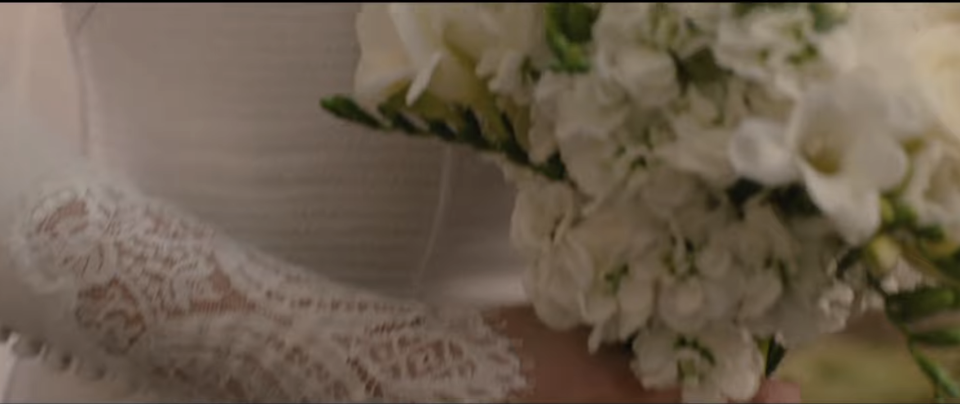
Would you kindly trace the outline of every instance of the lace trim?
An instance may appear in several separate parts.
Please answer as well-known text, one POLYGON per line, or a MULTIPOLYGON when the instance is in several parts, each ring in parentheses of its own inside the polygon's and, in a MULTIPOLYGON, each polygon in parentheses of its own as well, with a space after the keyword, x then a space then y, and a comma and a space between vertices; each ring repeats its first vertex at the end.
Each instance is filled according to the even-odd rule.
POLYGON ((89 366, 95 379, 108 373, 138 375, 152 386, 171 386, 216 400, 256 402, 301 401, 319 402, 342 401, 434 402, 501 401, 527 385, 511 342, 496 333, 476 311, 436 310, 420 304, 389 299, 333 283, 309 271, 285 263, 221 236, 218 232, 191 217, 106 181, 72 180, 46 187, 28 206, 8 240, 18 276, 47 301, 58 329, 24 334, 40 338, 21 338, 17 351, 22 357, 60 351, 43 346, 91 346, 79 353, 40 355, 54 366, 68 367, 76 355, 105 366, 89 366))

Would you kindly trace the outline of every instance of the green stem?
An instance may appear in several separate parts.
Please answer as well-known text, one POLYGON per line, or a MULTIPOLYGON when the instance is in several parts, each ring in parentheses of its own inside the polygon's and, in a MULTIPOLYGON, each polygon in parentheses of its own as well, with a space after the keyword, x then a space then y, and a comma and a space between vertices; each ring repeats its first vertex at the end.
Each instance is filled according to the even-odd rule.
POLYGON ((787 352, 786 348, 781 345, 775 338, 771 337, 767 342, 765 370, 765 377, 770 378, 775 372, 785 357, 787 352))
POLYGON ((513 164, 526 168, 550 180, 564 182, 568 181, 566 170, 559 155, 553 155, 544 163, 540 164, 530 161, 526 152, 518 142, 509 121, 503 117, 509 136, 496 142, 489 140, 483 133, 479 119, 470 109, 464 109, 460 115, 464 127, 457 131, 446 122, 438 120, 427 120, 425 128, 418 126, 401 113, 384 108, 380 110, 382 119, 367 112, 348 96, 334 96, 321 100, 321 107, 338 118, 365 126, 377 130, 388 132, 399 132, 412 137, 435 137, 445 142, 467 146, 477 151, 501 155, 513 164))
MULTIPOLYGON (((934 395, 939 403, 949 398, 960 398, 960 386, 946 370, 921 352, 919 345, 931 345, 936 346, 947 345, 956 346, 955 337, 948 332, 942 336, 935 332, 916 333, 910 330, 908 322, 917 318, 905 317, 900 308, 902 298, 905 294, 892 295, 884 290, 873 276, 869 276, 868 280, 872 288, 884 298, 884 312, 888 320, 906 339, 909 352, 914 361, 931 383, 934 390, 934 395)), ((924 310, 929 310, 929 307, 923 307, 924 310)))

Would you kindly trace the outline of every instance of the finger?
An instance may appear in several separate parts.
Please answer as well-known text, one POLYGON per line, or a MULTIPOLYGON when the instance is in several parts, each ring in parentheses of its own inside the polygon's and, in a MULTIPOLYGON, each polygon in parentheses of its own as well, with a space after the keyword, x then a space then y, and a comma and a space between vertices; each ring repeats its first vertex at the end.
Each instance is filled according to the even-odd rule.
POLYGON ((801 395, 799 386, 793 383, 775 380, 766 380, 763 384, 752 402, 757 403, 777 404, 780 403, 801 403, 801 395))

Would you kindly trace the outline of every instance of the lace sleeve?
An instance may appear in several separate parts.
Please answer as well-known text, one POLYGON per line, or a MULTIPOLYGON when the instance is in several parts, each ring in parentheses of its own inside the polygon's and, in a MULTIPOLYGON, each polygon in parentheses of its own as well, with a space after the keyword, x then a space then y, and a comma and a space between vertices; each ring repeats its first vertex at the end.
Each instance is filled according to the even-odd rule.
POLYGON ((436 310, 420 304, 385 298, 346 287, 237 243, 187 215, 109 181, 81 178, 50 185, 24 203, 3 245, 7 263, 0 271, 1 292, 0 319, 27 338, 43 340, 48 349, 95 363, 107 372, 197 398, 249 402, 286 402, 379 401, 398 402, 501 401, 525 385, 518 358, 512 353, 510 342, 491 329, 479 313, 455 310, 436 310))

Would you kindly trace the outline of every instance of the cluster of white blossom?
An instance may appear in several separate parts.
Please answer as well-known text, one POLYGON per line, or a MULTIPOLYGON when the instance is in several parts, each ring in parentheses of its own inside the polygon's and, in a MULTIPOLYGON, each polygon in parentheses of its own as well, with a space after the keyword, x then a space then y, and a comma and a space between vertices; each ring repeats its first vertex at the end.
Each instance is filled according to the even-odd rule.
POLYGON ((786 348, 841 329, 871 291, 871 277, 890 289, 932 281, 897 265, 904 249, 938 265, 950 266, 960 243, 960 45, 960 19, 955 8, 897 10, 894 5, 826 3, 387 3, 366 5, 357 23, 362 52, 354 97, 369 109, 397 104, 409 116, 446 120, 454 130, 464 126, 457 107, 473 111, 483 122, 488 152, 506 144, 518 145, 524 156, 499 159, 519 189, 511 238, 533 263, 527 277, 527 290, 542 320, 555 327, 591 326, 590 350, 612 342, 633 342, 636 359, 633 368, 645 387, 682 387, 687 402, 749 400, 757 391, 765 369, 765 352, 757 341, 774 340, 786 348), (516 165, 518 161, 540 168, 559 159, 564 176, 549 178, 516 165), (861 271, 842 262, 853 251, 874 270, 861 271))

